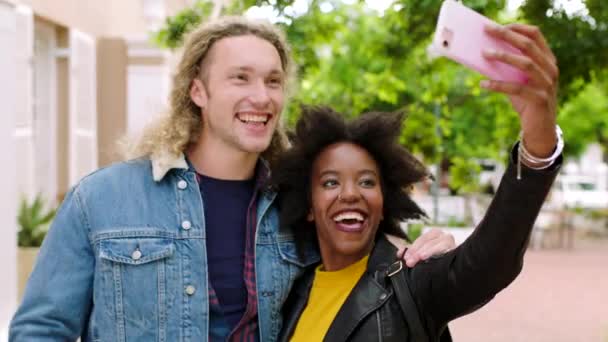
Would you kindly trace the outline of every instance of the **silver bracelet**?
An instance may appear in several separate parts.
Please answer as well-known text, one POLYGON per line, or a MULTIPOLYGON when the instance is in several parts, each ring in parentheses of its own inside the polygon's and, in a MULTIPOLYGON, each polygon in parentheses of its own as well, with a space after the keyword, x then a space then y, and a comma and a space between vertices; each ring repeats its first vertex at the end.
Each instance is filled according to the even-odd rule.
POLYGON ((521 168, 522 160, 524 160, 530 164, 547 164, 539 167, 536 167, 525 165, 529 168, 535 170, 543 170, 548 168, 553 165, 555 161, 561 154, 563 150, 564 146, 564 141, 562 135, 562 131, 560 127, 556 124, 557 145, 552 155, 546 158, 539 158, 533 155, 528 151, 526 149, 524 145, 523 132, 520 132, 520 141, 518 151, 517 180, 521 179, 521 168))

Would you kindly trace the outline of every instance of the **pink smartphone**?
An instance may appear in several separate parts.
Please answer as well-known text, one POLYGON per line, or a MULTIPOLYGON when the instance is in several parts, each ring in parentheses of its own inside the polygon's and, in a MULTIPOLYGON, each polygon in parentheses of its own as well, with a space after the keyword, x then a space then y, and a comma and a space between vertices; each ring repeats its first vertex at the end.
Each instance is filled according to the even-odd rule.
POLYGON ((484 26, 488 24, 499 25, 455 0, 444 0, 440 12, 432 44, 429 48, 429 53, 447 57, 474 70, 475 70, 493 80, 523 83, 527 83, 527 76, 520 70, 503 62, 486 60, 481 53, 485 49, 493 49, 497 51, 504 51, 516 54, 522 54, 519 50, 507 43, 493 38, 485 33, 484 26))

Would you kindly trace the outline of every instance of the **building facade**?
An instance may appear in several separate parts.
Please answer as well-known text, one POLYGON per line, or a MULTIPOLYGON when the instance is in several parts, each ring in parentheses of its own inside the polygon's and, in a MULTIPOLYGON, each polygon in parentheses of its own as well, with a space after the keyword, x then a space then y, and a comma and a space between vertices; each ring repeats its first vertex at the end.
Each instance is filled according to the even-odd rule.
POLYGON ((0 0, 0 111, 0 145, 4 150, 0 157, 1 166, 0 185, 4 190, 0 195, 0 266, 9 281, 0 282, 0 340, 6 340, 8 323, 17 305, 17 214, 20 198, 31 199, 40 193, 50 207, 58 205, 69 188, 85 175, 98 168, 119 160, 116 141, 126 135, 136 135, 148 121, 165 110, 170 81, 170 65, 172 58, 169 52, 158 49, 150 44, 150 32, 160 27, 166 17, 191 4, 189 0, 87 0, 0 0))

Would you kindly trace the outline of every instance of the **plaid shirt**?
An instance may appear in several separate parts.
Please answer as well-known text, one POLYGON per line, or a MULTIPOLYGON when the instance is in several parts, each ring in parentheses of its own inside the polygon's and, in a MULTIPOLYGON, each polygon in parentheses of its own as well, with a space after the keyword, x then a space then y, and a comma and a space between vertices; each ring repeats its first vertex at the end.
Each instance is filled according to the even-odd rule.
MULTIPOLYGON (((257 198, 262 191, 270 176, 270 171, 266 164, 261 160, 256 167, 256 176, 253 195, 248 207, 246 222, 245 251, 244 274, 243 275, 245 284, 247 291, 247 304, 245 312, 241 319, 231 332, 227 340, 231 342, 255 342, 259 340, 257 304, 257 296, 255 270, 255 238, 257 226, 257 198)), ((209 306, 211 311, 222 312, 219 300, 210 282, 209 284, 209 306)), ((197 182, 201 182, 200 176, 197 172, 197 182)))

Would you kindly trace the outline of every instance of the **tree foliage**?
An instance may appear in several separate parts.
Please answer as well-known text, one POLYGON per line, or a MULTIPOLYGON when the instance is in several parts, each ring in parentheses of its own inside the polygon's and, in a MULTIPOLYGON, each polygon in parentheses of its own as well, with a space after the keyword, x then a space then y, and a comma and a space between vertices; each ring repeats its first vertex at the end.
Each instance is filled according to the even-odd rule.
POLYGON ((591 81, 593 73, 608 68, 608 3, 604 0, 588 0, 584 1, 589 14, 581 13, 568 13, 564 7, 557 7, 554 0, 527 0, 521 8, 521 14, 524 19, 538 26, 543 32, 557 58, 560 69, 560 80, 561 84, 560 95, 564 100, 577 93, 577 89, 572 88, 573 84, 578 85, 580 80, 587 82, 591 81))
POLYGON ((557 7, 553 0, 526 0, 521 9, 522 18, 539 26, 544 33, 559 62, 560 70, 560 93, 561 105, 558 120, 563 129, 566 142, 566 153, 570 156, 577 156, 584 152, 587 145, 591 143, 600 143, 606 152, 608 149, 608 84, 606 76, 608 76, 608 3, 604 0, 584 0, 587 10, 580 13, 568 13, 565 8, 557 7))
MULTIPOLYGON (((299 70, 299 88, 285 113, 289 125, 297 121, 299 104, 327 104, 351 117, 368 110, 405 111, 408 117, 402 132, 402 143, 426 161, 451 165, 451 187, 466 192, 475 190, 480 167, 477 161, 486 157, 504 161, 519 129, 517 116, 504 96, 487 92, 479 87, 480 76, 446 59, 428 60, 426 52, 442 0, 397 0, 382 13, 369 8, 366 1, 310 0, 306 13, 294 13, 292 0, 234 0, 224 13, 243 13, 252 6, 272 6, 290 41, 299 70)), ((581 153, 587 144, 594 141, 608 141, 608 112, 603 104, 607 101, 606 83, 601 81, 608 59, 608 11, 604 0, 587 0, 588 15, 569 15, 550 0, 527 0, 521 8, 519 19, 540 26, 559 61, 561 75, 560 92, 561 106, 559 119, 565 129, 570 153, 581 153), (591 115, 594 119, 584 122, 587 118, 581 115, 591 115)), ((210 1, 199 1, 194 7, 168 19, 167 24, 156 36, 156 42, 171 48, 179 46, 185 32, 205 19, 210 11, 210 1)), ((466 5, 499 22, 504 16, 505 0, 467 0, 466 5)))

